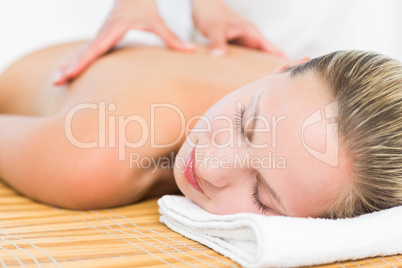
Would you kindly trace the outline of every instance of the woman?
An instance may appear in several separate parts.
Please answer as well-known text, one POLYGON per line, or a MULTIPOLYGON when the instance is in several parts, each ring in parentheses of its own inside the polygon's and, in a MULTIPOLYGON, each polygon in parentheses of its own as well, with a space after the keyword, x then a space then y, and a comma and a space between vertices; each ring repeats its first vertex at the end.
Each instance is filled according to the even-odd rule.
POLYGON ((23 194, 39 201, 66 208, 85 209, 116 206, 135 202, 143 198, 181 191, 193 201, 209 212, 220 214, 246 212, 305 217, 349 217, 402 204, 402 185, 400 170, 402 141, 401 96, 402 68, 400 63, 372 53, 356 52, 339 52, 306 62, 308 59, 280 68, 271 75, 265 76, 281 64, 281 60, 256 51, 231 47, 227 58, 210 58, 201 46, 194 54, 184 54, 157 48, 142 47, 118 50, 98 60, 81 76, 65 88, 56 88, 51 85, 51 72, 66 54, 76 49, 81 44, 67 44, 38 51, 14 64, 0 78, 0 126, 0 177, 23 194), (172 161, 176 153, 173 178, 172 161))

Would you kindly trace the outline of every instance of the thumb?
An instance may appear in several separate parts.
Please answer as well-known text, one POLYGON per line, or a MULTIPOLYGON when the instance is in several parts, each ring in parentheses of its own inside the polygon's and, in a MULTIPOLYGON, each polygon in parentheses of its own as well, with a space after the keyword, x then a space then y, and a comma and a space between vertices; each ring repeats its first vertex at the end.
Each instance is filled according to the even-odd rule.
POLYGON ((228 48, 227 47, 227 42, 225 33, 223 29, 215 28, 216 29, 211 29, 206 35, 207 39, 208 37, 210 41, 210 45, 209 47, 210 51, 210 55, 214 57, 219 57, 226 56, 228 48))
POLYGON ((182 42, 175 34, 171 32, 169 28, 161 21, 154 26, 155 28, 154 32, 161 37, 166 44, 169 48, 178 50, 191 51, 195 49, 193 45, 182 42))
POLYGON ((289 60, 288 56, 285 54, 278 48, 271 43, 265 40, 262 43, 262 49, 267 52, 282 58, 288 60, 289 60))

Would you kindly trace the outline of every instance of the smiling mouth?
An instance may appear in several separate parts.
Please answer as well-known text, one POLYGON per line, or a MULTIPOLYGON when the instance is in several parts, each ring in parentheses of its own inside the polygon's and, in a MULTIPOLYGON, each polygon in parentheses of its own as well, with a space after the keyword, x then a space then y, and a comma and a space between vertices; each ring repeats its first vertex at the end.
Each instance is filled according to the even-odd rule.
POLYGON ((187 158, 185 165, 184 171, 184 175, 186 179, 193 188, 205 195, 205 194, 201 187, 195 171, 195 147, 194 147, 187 158))

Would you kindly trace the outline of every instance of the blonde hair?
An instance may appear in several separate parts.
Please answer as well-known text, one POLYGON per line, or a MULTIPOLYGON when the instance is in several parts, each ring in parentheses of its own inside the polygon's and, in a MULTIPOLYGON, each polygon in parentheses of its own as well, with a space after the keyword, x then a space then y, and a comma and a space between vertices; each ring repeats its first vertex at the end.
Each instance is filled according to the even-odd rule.
POLYGON ((296 76, 309 71, 314 72, 326 85, 332 98, 338 101, 338 129, 339 137, 343 144, 342 149, 346 150, 352 161, 352 168, 348 175, 348 183, 340 192, 335 202, 328 207, 323 217, 334 218, 352 217, 397 206, 402 205, 402 66, 400 62, 377 53, 358 51, 338 51, 321 57, 313 59, 306 63, 295 67, 290 70, 292 76, 296 76))

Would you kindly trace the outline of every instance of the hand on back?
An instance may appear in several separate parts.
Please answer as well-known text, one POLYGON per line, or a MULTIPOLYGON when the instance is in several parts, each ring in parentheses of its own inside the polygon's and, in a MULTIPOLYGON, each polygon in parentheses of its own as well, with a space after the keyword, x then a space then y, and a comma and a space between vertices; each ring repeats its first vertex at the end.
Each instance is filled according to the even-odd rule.
MULTIPOLYGON (((190 51, 194 50, 194 46, 183 42, 174 34, 168 28, 159 14, 155 0, 116 0, 113 8, 108 18, 97 35, 95 39, 90 42, 68 57, 59 67, 52 82, 56 85, 62 85, 78 76, 93 62, 99 57, 107 52, 121 40, 127 31, 134 29, 152 32, 160 36, 166 44, 168 48, 183 51, 190 51)), ((259 49, 278 56, 284 57, 283 53, 263 37, 256 27, 231 10, 220 0, 193 0, 193 18, 195 27, 199 29, 210 41, 210 51, 212 56, 223 56, 227 54, 227 42, 230 42, 252 48, 259 49)))

